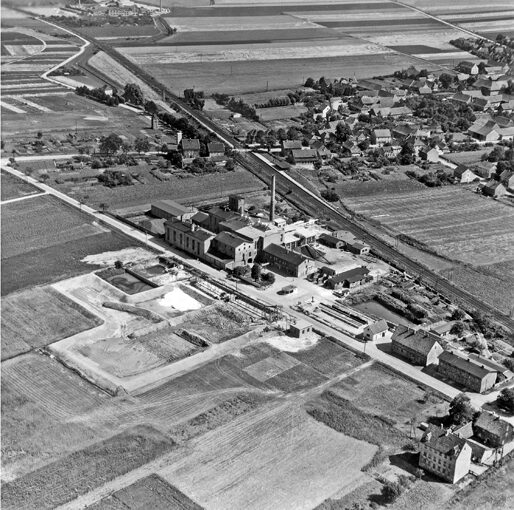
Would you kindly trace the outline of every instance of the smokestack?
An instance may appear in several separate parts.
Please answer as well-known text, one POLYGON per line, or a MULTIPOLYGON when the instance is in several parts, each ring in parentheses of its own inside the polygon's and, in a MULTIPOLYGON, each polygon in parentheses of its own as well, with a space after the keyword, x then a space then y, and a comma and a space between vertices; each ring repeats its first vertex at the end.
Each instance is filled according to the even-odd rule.
POLYGON ((271 184, 271 191, 270 210, 270 214, 269 218, 271 222, 273 222, 275 218, 275 198, 276 178, 273 174, 271 184))

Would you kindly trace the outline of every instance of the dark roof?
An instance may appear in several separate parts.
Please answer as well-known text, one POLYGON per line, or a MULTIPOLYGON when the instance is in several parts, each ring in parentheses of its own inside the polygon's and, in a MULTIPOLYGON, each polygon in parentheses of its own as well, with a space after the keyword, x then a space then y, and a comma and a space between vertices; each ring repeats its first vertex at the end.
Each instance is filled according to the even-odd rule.
POLYGON ((196 223, 201 224, 208 224, 209 216, 206 212, 199 211, 191 217, 191 220, 196 223))
POLYGON ((217 235, 215 239, 218 243, 222 244, 236 248, 243 244, 250 242, 238 236, 231 232, 224 231, 217 235))
POLYGON ((301 141, 297 140, 284 140, 283 143, 283 148, 286 149, 301 149, 302 145, 301 141))
POLYGON ((165 225, 167 225, 171 226, 177 230, 184 232, 190 232, 191 230, 191 224, 182 222, 182 221, 176 219, 172 219, 165 222, 165 225))
POLYGON ((308 259, 300 254, 296 252, 287 249, 283 247, 276 244, 269 244, 263 251, 278 258, 283 260, 291 264, 298 266, 308 259))
POLYGON ((208 149, 209 153, 224 153, 225 149, 223 143, 217 142, 210 142, 212 143, 208 143, 208 149))
POLYGON ((403 346, 411 349, 420 354, 427 355, 438 341, 438 337, 432 333, 422 330, 415 330, 403 325, 399 325, 393 334, 392 339, 392 343, 397 343, 403 346))
POLYGON ((330 243, 336 244, 339 243, 343 243, 344 245, 344 241, 343 240, 329 234, 324 233, 319 236, 318 240, 323 242, 324 241, 330 243))
POLYGON ((214 207, 208 211, 209 215, 214 216, 224 221, 227 221, 236 217, 239 217, 239 214, 234 211, 230 210, 226 210, 219 207, 214 207))
POLYGON ((381 333, 388 330, 388 326, 386 321, 384 319, 380 319, 380 320, 368 325, 367 329, 373 334, 376 334, 381 333))
POLYGON ((469 356, 470 361, 480 366, 483 366, 490 371, 496 371, 494 372, 504 373, 509 371, 508 368, 492 360, 486 359, 482 357, 472 353, 469 356))
POLYGON ((162 200, 152 204, 152 207, 155 207, 165 212, 174 216, 180 216, 186 213, 191 212, 190 208, 184 206, 172 200, 162 200))
POLYGON ((197 139, 182 139, 181 143, 182 145, 182 149, 185 150, 200 150, 200 141, 197 139))
POLYGON ((424 442, 437 451, 446 455, 458 454, 466 443, 466 440, 451 432, 442 428, 430 424, 421 441, 424 442))
POLYGON ((311 149, 301 149, 299 150, 292 150, 292 153, 295 160, 308 159, 317 159, 318 155, 317 150, 311 149))
POLYGON ((354 283, 360 281, 369 274, 369 270, 363 266, 361 267, 355 268, 336 275, 329 280, 336 283, 347 281, 350 283, 354 283))
POLYGON ((492 372, 489 370, 472 362, 468 359, 463 358, 458 356, 451 352, 445 351, 439 357, 439 362, 444 362, 457 369, 467 373, 475 377, 479 378, 483 378, 492 372))
POLYGON ((479 428, 492 434, 502 437, 508 433, 513 427, 511 424, 499 418, 500 417, 488 412, 482 412, 479 417, 474 424, 475 428, 479 428))

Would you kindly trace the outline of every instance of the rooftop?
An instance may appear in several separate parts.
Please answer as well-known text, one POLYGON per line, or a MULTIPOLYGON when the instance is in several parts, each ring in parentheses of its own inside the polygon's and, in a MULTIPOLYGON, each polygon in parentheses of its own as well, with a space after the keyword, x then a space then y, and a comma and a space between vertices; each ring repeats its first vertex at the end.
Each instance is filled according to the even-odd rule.
POLYGON ((276 244, 269 244, 263 251, 278 258, 283 260, 291 264, 298 266, 308 259, 300 254, 296 252, 287 249, 283 247, 276 244))
POLYGON ((511 424, 501 419, 500 417, 488 412, 482 412, 478 418, 475 423, 475 427, 499 436, 501 437, 505 436, 512 427, 511 424))
POLYGON ((400 324, 393 334, 392 341, 398 343, 403 346, 413 350, 420 354, 427 355, 438 341, 438 337, 432 333, 422 330, 415 330, 400 324))
POLYGON ((153 203, 152 206, 158 208, 163 211, 174 216, 180 216, 186 213, 191 212, 191 209, 180 204, 172 200, 162 200, 153 203))
POLYGON ((437 451, 446 455, 457 455, 466 443, 466 440, 451 432, 442 428, 430 425, 421 440, 437 451))
POLYGON ((491 370, 472 362, 468 359, 463 358, 451 352, 445 351, 439 357, 439 361, 447 364, 457 369, 467 373, 472 376, 478 378, 482 378, 491 373, 491 370))

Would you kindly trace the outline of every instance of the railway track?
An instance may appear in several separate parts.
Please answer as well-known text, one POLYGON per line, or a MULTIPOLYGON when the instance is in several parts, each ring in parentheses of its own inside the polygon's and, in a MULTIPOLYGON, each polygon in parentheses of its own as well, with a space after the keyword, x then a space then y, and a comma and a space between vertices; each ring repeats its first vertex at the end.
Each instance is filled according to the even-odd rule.
POLYGON ((264 161, 254 153, 244 151, 243 145, 222 128, 198 110, 194 109, 152 76, 107 44, 98 41, 77 30, 82 37, 88 40, 134 74, 159 94, 165 93, 168 100, 173 107, 183 112, 214 134, 232 149, 237 151, 236 159, 242 166, 269 185, 272 175, 276 176, 277 192, 293 203, 301 210, 314 217, 324 216, 370 245, 375 254, 399 269, 418 277, 423 283, 468 311, 479 311, 490 316, 500 324, 514 332, 514 320, 505 315, 495 308, 483 302, 417 262, 410 259, 348 218, 335 208, 279 170, 275 169, 273 165, 264 161))

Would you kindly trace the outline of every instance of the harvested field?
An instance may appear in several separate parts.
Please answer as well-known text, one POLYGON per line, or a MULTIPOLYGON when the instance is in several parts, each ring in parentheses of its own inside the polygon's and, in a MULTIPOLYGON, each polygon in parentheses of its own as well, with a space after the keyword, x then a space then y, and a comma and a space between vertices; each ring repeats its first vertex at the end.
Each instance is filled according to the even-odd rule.
POLYGON ((296 510, 311 509, 338 490, 350 490, 365 477, 359 470, 373 455, 376 447, 340 434, 309 418, 303 410, 287 403, 280 403, 267 406, 241 416, 224 426, 192 440, 189 444, 186 454, 158 472, 160 476, 172 483, 196 502, 210 509, 244 508, 250 510, 268 508, 279 508, 283 510, 296 510))
POLYGON ((108 497, 93 505, 87 507, 87 510, 140 510, 144 509, 161 510, 202 510, 202 508, 183 493, 157 475, 153 474, 136 482, 131 485, 120 490, 108 497))
POLYGON ((441 254, 452 259, 476 265, 483 265, 512 260, 514 256, 512 249, 514 242, 514 209, 494 201, 457 187, 448 186, 441 188, 407 193, 365 197, 349 197, 344 200, 346 205, 356 212, 379 222, 393 232, 406 234, 441 254))
POLYGON ((13 175, 3 171, 1 173, 1 201, 28 196, 33 194, 40 193, 40 190, 34 186, 13 175))
POLYGON ((354 76, 361 78, 388 74, 419 63, 408 56, 391 53, 356 55, 351 54, 337 57, 298 58, 286 59, 283 54, 277 53, 281 60, 251 60, 179 63, 163 65, 146 62, 142 63, 143 67, 160 81, 168 86, 176 93, 180 93, 194 82, 198 88, 208 93, 214 92, 232 94, 299 86, 303 85, 308 76, 325 76, 329 78, 339 78, 343 76, 354 76))
POLYGON ((108 400, 107 396, 56 361, 45 356, 30 353, 2 362, 2 479, 7 480, 20 473, 25 473, 69 452, 98 439, 98 434, 90 427, 91 423, 73 422, 76 416, 96 410, 108 400))
POLYGON ((177 442, 182 443, 226 424, 232 420, 260 406, 270 398, 257 393, 241 393, 227 399, 185 422, 171 428, 169 432, 170 436, 177 442))
POLYGON ((86 492, 120 475, 128 472, 172 449, 174 445, 172 441, 150 426, 137 426, 111 438, 77 451, 57 461, 2 486, 2 505, 4 509, 50 509, 65 503, 86 492))
POLYGON ((160 35, 161 33, 155 26, 154 24, 148 24, 146 25, 126 25, 114 26, 110 25, 104 26, 86 27, 82 27, 81 31, 87 35, 101 40, 118 39, 140 37, 154 37, 160 35))
POLYGON ((412 382, 397 375, 381 365, 374 365, 364 369, 341 381, 330 388, 331 393, 347 400, 364 412, 369 414, 381 416, 388 419, 396 428, 408 435, 410 431, 410 422, 412 418, 416 417, 416 424, 427 421, 428 417, 445 413, 448 405, 445 401, 436 398, 430 403, 424 403, 425 391, 412 382))
POLYGON ((37 287, 17 293, 10 294, 2 299, 2 318, 1 327, 2 349, 2 360, 12 357, 24 352, 47 345, 80 332, 90 329, 102 323, 101 320, 76 303, 57 291, 49 287, 37 287))

